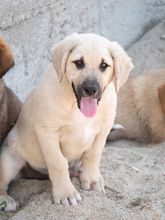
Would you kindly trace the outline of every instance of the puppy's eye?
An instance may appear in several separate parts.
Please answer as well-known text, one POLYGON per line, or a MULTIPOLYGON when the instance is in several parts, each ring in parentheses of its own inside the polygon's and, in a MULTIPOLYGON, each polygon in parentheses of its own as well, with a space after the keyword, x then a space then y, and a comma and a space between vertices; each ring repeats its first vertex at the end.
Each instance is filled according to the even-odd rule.
POLYGON ((85 67, 85 63, 84 63, 83 59, 78 60, 74 61, 73 62, 77 68, 78 69, 83 69, 85 67))
POLYGON ((100 65, 100 67, 99 67, 102 72, 104 72, 107 68, 108 66, 109 68, 109 65, 103 61, 102 62, 100 65))

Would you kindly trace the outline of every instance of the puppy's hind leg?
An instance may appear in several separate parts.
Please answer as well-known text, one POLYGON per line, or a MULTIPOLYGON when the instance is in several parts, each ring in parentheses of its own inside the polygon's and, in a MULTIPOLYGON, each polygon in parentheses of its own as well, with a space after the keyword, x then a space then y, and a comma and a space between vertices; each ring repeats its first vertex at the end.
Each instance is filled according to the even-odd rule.
POLYGON ((0 204, 4 202, 4 204, 0 206, 0 209, 2 209, 5 211, 10 211, 12 212, 16 210, 19 206, 19 204, 11 197, 7 194, 7 191, 9 183, 14 179, 22 167, 24 166, 25 162, 25 161, 20 158, 8 147, 4 146, 4 148, 2 149, 0 161, 0 204))

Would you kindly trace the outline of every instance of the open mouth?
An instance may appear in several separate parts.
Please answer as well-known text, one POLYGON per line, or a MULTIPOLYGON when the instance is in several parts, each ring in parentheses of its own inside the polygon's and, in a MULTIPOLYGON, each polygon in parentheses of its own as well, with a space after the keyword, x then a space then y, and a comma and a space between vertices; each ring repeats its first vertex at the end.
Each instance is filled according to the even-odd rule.
POLYGON ((79 108, 85 117, 92 117, 96 114, 99 100, 101 99, 99 98, 98 100, 96 97, 84 96, 78 95, 75 88, 74 83, 72 83, 72 87, 77 100, 77 103, 79 108))
POLYGON ((97 100, 98 99, 87 97, 81 97, 80 102, 80 109, 82 113, 83 113, 85 117, 92 117, 96 114, 97 108, 97 103, 98 105, 97 100))

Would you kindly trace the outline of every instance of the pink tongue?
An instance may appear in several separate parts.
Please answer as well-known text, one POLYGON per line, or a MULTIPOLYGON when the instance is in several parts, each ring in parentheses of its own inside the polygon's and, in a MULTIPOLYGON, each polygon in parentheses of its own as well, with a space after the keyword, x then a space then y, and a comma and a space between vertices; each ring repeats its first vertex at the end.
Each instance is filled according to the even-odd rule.
POLYGON ((95 114, 97 110, 97 99, 86 97, 82 97, 80 103, 80 107, 81 111, 84 115, 86 117, 93 117, 95 114))

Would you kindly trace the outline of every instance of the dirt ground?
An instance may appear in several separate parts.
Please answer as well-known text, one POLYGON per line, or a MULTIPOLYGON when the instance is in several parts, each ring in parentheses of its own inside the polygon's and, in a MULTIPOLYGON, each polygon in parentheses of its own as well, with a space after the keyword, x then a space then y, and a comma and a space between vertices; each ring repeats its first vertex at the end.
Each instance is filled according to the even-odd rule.
MULTIPOLYGON (((127 220, 142 220, 140 219, 150 220, 165 219, 165 142, 157 145, 150 145, 138 143, 131 141, 121 140, 116 142, 108 143, 104 149, 100 167, 101 168, 101 172, 105 180, 106 187, 106 194, 101 194, 91 191, 84 191, 80 189, 79 179, 73 177, 72 181, 80 193, 83 199, 82 203, 75 207, 65 207, 61 205, 56 205, 52 204, 51 189, 51 185, 50 181, 27 180, 25 179, 18 180, 12 183, 9 190, 9 194, 15 198, 20 204, 20 209, 15 213, 5 213, 0 215, 0 219, 4 220, 8 219, 17 220, 30 219, 28 220, 48 219, 52 220, 59 219, 65 220, 69 219, 80 220, 103 220, 107 219, 114 220, 122 219, 127 220)), ((149 31, 128 50, 129 55, 133 58, 133 62, 135 66, 134 72, 143 72, 163 68, 165 68, 165 22, 159 24, 149 31)))

